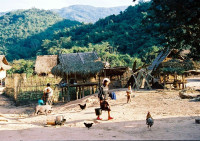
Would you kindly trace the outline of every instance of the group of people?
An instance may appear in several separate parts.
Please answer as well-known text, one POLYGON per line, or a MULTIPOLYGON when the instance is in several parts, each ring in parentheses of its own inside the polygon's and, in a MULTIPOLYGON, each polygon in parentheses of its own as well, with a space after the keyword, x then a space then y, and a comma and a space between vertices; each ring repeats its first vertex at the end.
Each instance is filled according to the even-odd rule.
MULTIPOLYGON (((108 104, 108 99, 110 94, 108 84, 109 86, 110 80, 108 78, 104 78, 102 83, 104 84, 99 88, 98 97, 100 102, 100 106, 101 110, 102 110, 108 111, 108 120, 110 120, 114 118, 112 117, 111 117, 110 113, 111 109, 109 103, 108 104)), ((53 97, 53 91, 51 87, 50 88, 50 83, 48 83, 46 88, 44 89, 42 98, 39 100, 38 101, 38 105, 52 105, 53 97)), ((127 103, 130 102, 131 102, 131 96, 132 92, 131 87, 129 84, 128 89, 126 92, 127 94, 127 103)), ((97 120, 102 120, 102 117, 101 119, 99 114, 97 117, 97 120)))
POLYGON ((46 105, 44 104, 48 105, 52 105, 53 99, 53 91, 51 87, 50 88, 50 83, 47 83, 47 87, 44 89, 42 98, 39 100, 38 101, 38 105, 46 105))

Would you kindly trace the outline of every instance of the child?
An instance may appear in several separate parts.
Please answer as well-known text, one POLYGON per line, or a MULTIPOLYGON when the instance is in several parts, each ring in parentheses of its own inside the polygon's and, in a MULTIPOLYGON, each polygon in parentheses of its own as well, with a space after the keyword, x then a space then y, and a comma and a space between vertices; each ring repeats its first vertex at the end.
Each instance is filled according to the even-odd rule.
POLYGON ((128 88, 127 92, 126 90, 127 96, 127 104, 130 100, 131 103, 131 93, 132 95, 131 85, 129 85, 128 88))
POLYGON ((43 92, 44 94, 43 95, 43 99, 47 106, 48 103, 48 105, 52 105, 53 93, 53 91, 50 87, 50 83, 48 83, 46 88, 45 88, 43 92))
POLYGON ((38 100, 38 105, 44 105, 44 100, 43 102, 42 98, 38 100))

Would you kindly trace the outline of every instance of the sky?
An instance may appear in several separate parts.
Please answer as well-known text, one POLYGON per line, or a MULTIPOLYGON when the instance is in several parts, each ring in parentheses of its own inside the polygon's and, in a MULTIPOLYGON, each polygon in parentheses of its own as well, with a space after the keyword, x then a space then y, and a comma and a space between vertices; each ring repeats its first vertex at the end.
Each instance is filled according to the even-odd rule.
POLYGON ((89 5, 97 7, 110 7, 123 6, 136 5, 134 4, 138 2, 133 2, 133 0, 0 0, 0 12, 5 12, 14 10, 19 9, 28 9, 32 8, 45 9, 45 10, 50 9, 58 9, 72 5, 89 5))

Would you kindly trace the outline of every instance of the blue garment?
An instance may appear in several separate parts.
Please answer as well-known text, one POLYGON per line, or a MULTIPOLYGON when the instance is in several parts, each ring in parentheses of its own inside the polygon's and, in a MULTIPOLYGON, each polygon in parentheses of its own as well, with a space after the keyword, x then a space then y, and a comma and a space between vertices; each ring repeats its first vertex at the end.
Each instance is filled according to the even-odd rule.
POLYGON ((44 101, 41 99, 38 100, 38 105, 44 105, 44 101))
POLYGON ((111 92, 111 99, 116 100, 116 94, 113 92, 111 92))

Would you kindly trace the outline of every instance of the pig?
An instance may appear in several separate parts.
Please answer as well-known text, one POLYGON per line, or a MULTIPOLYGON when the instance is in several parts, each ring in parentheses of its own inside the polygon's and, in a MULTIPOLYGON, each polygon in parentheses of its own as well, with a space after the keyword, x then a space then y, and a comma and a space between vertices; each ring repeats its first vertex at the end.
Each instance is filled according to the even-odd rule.
POLYGON ((46 116, 49 112, 53 111, 52 110, 52 106, 50 105, 37 105, 35 109, 35 114, 39 115, 37 114, 40 113, 45 113, 46 116))

